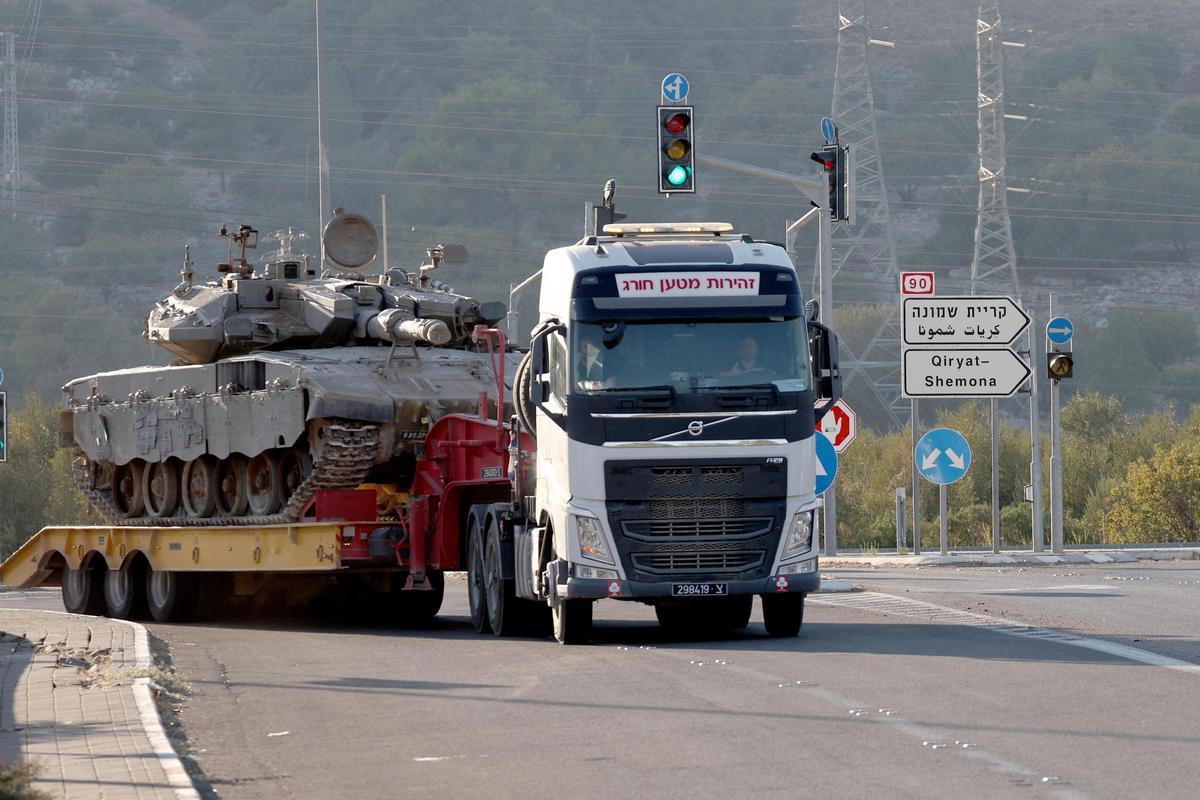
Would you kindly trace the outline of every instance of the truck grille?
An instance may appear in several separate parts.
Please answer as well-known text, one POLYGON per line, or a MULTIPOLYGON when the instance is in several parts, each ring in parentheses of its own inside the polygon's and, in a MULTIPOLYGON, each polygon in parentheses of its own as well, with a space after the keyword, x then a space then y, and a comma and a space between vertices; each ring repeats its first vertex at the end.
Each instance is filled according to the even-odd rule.
POLYGON ((774 521, 769 517, 734 517, 711 516, 703 518, 682 519, 675 518, 627 521, 622 522, 623 531, 628 538, 644 541, 676 538, 723 539, 727 540, 752 537, 769 533, 774 521))
POLYGON ((655 574, 706 573, 714 574, 742 572, 759 566, 763 563, 765 555, 764 551, 705 551, 690 550, 664 553, 654 552, 633 554, 633 562, 640 571, 655 574))

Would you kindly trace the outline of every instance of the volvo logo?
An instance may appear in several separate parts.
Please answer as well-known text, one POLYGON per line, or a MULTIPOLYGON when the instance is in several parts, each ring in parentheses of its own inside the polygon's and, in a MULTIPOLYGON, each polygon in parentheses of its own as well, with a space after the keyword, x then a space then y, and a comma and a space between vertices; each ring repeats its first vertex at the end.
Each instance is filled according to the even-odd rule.
POLYGON ((687 424, 687 432, 693 436, 699 436, 703 431, 705 427, 703 421, 697 420, 693 420, 687 424))
POLYGON ((698 437, 706 430, 715 426, 737 419, 737 415, 722 418, 710 420, 706 422, 702 420, 692 420, 683 428, 664 435, 652 438, 650 441, 666 441, 681 436, 686 433, 694 437, 698 437))

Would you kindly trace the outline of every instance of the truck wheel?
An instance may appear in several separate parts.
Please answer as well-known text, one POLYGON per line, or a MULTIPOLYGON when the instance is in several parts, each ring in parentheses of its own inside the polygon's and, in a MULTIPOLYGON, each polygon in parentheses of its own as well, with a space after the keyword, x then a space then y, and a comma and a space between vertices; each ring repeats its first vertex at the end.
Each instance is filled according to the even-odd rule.
POLYGON ((200 576, 194 573, 151 569, 147 572, 145 593, 150 616, 157 622, 183 622, 192 620, 198 611, 199 601, 200 576))
POLYGON ((775 593, 762 595, 763 613, 766 631, 769 636, 776 638, 797 636, 800 630, 803 620, 805 593, 775 593))
POLYGON ((105 602, 103 589, 104 577, 104 561, 97 556, 85 561, 79 569, 64 567, 62 577, 62 598, 65 609, 71 613, 99 616, 105 613, 105 602))
POLYGON ((467 532, 467 574, 468 596, 472 625, 477 633, 490 633, 487 597, 484 581, 484 555, 482 539, 476 515, 471 515, 467 532))
POLYGON ((552 616, 554 636, 559 643, 566 645, 586 644, 591 635, 593 612, 593 601, 589 599, 564 599, 552 606, 552 616))
POLYGON ((120 569, 106 571, 104 579, 104 597, 107 614, 110 618, 127 620, 145 619, 147 611, 146 607, 144 569, 137 556, 126 560, 120 569))
POLYGON ((406 624, 419 624, 426 623, 436 617, 442 605, 444 596, 444 574, 440 570, 427 573, 428 590, 404 590, 395 588, 398 581, 393 582, 393 590, 400 621, 406 624))

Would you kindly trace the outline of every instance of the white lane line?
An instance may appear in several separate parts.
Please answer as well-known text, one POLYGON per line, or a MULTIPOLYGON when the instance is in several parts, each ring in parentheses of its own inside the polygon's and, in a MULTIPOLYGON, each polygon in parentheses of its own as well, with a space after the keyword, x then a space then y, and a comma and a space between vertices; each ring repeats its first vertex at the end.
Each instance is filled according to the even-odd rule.
POLYGON ((1138 663, 1170 669, 1200 676, 1200 665, 1116 642, 1050 629, 1015 623, 1011 620, 946 607, 908 598, 874 592, 862 592, 851 595, 809 597, 808 602, 820 605, 850 608, 878 613, 890 613, 939 622, 984 628, 1006 635, 1052 641, 1114 656, 1138 663))
MULTIPOLYGON (((1005 777, 1027 780, 1032 788, 1043 788, 1050 796, 1064 800, 1088 800, 1089 796, 1086 792, 1068 784, 1059 783, 1059 779, 1008 760, 992 753, 972 742, 956 741, 952 748, 949 743, 955 738, 942 731, 908 720, 892 709, 880 709, 877 716, 868 711, 869 705, 818 686, 786 679, 780 676, 737 664, 727 663, 720 668, 756 681, 795 689, 833 708, 853 714, 854 718, 865 723, 887 726, 921 743, 921 747, 936 750, 945 748, 963 757, 981 764, 990 770, 1005 777)), ((652 648, 650 652, 682 660, 695 652, 665 648, 652 648)), ((814 602, 811 594, 807 602, 814 602)))

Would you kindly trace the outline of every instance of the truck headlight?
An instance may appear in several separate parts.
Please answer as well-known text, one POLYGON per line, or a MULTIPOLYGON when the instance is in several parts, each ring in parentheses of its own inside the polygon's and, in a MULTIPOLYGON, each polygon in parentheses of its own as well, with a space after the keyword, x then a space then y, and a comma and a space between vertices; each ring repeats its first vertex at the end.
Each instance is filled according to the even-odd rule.
POLYGON ((576 531, 581 553, 586 558, 610 564, 614 563, 608 549, 607 542, 599 521, 596 517, 574 514, 574 518, 576 531))
POLYGON ((796 556, 808 551, 812 544, 814 510, 808 509, 795 512, 787 534, 784 551, 782 557, 786 559, 796 556))

